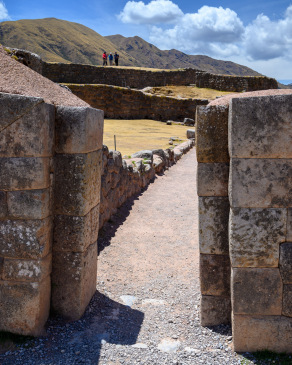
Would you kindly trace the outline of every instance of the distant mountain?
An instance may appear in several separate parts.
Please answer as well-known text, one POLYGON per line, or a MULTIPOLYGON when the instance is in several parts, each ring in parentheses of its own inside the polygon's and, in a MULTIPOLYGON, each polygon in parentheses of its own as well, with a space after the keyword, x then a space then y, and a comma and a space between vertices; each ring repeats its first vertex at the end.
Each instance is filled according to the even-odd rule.
MULTIPOLYGON (((7 47, 25 49, 39 55, 44 61, 59 62, 67 62, 97 65, 102 65, 102 54, 104 50, 110 52, 115 51, 116 46, 107 39, 91 29, 80 24, 53 18, 46 18, 44 19, 9 21, 0 23, 0 43, 7 47)), ((131 60, 128 54, 120 51, 121 58, 128 66, 136 66, 136 63, 131 60)))
POLYGON ((91 29, 80 24, 53 18, 47 18, 43 19, 8 21, 0 23, 0 43, 8 47, 24 49, 40 55, 43 60, 51 62, 80 63, 85 64, 102 65, 102 51, 112 52, 117 51, 120 56, 120 65, 129 66, 170 69, 179 68, 195 68, 214 73, 221 74, 248 76, 256 76, 260 74, 247 67, 228 61, 220 61, 207 56, 197 55, 188 55, 184 53, 173 49, 168 51, 164 51, 136 36, 127 38, 120 35, 113 35, 104 37, 91 29))
POLYGON ((164 51, 149 43, 137 36, 133 37, 124 37, 121 35, 113 35, 104 37, 116 45, 116 47, 130 55, 140 63, 144 67, 149 67, 169 69, 178 68, 195 68, 209 72, 219 74, 237 75, 246 76, 260 76, 261 74, 245 66, 240 65, 230 61, 225 61, 217 60, 207 56, 201 55, 189 55, 174 49, 164 51))

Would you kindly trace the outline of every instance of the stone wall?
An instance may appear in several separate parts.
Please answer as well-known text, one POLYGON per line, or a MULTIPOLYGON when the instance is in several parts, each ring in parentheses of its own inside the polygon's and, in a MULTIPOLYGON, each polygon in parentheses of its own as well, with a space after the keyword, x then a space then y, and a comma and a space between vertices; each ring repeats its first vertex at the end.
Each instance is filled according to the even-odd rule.
POLYGON ((162 150, 162 149, 142 151, 132 155, 132 158, 127 159, 123 159, 119 151, 109 151, 105 145, 103 149, 103 161, 102 166, 101 189, 100 217, 99 222, 100 229, 111 216, 117 212, 117 208, 121 206, 128 198, 138 193, 150 183, 154 179, 155 175, 161 173, 179 160, 184 153, 188 152, 193 145, 195 140, 191 139, 171 149, 162 150))
POLYGON ((292 197, 292 95, 254 98, 233 99, 230 104, 229 127, 230 175, 229 195, 231 207, 229 237, 231 265, 231 283, 233 318, 232 316, 234 346, 236 351, 245 351, 268 350, 280 352, 291 352, 292 326, 292 231, 291 227, 292 197))
POLYGON ((80 318, 95 290, 97 252, 98 210, 100 191, 100 179, 102 151, 103 115, 102 111, 89 108, 58 107, 45 103, 43 99, 0 93, 0 222, 0 330, 27 335, 41 335, 49 313, 51 300, 55 311, 69 318, 80 318))
POLYGON ((270 89, 278 89, 277 80, 265 77, 220 75, 213 74, 191 68, 174 70, 164 70, 154 71, 150 69, 137 69, 126 67, 108 67, 73 64, 49 63, 43 62, 43 75, 55 82, 62 83, 85 84, 102 84, 141 89, 148 86, 185 85, 194 84, 200 87, 210 88, 225 91, 237 92, 270 89))
POLYGON ((201 318, 203 325, 215 325, 226 321, 225 314, 232 312, 232 325, 234 348, 238 352, 267 350, 282 352, 291 352, 292 324, 292 297, 291 293, 292 251, 291 215, 292 207, 292 124, 291 95, 276 95, 260 97, 232 98, 229 106, 214 106, 200 107, 197 116, 198 186, 200 217, 201 286, 202 296, 201 318), (222 195, 226 195, 226 189, 228 161, 226 123, 228 119, 228 143, 230 159, 229 186, 228 185, 229 201, 224 205, 218 203, 222 195), (221 296, 229 297, 229 282, 231 277, 231 308, 224 305, 221 296), (225 219, 220 222, 230 205, 229 228, 225 219), (208 191, 203 190, 205 182, 211 180, 212 184, 208 191), (229 260, 226 252, 229 245, 231 271, 230 275, 229 260), (216 211, 218 205, 223 209, 216 211), (203 197, 206 192, 209 198, 203 197), (219 156, 225 156, 225 161, 219 156))
POLYGON ((169 120, 183 121, 184 117, 195 118, 196 108, 199 105, 206 105, 209 100, 201 99, 180 99, 172 97, 160 96, 145 93, 141 91, 114 86, 98 85, 88 84, 84 85, 72 84, 66 84, 74 94, 95 108, 104 110, 105 118, 120 119, 150 119, 166 121, 169 120))
POLYGON ((228 148, 228 106, 208 106, 198 108, 196 118, 196 145, 198 166, 197 171, 197 191, 199 198, 199 239, 200 261, 201 305, 201 322, 203 326, 214 325, 231 322, 230 277, 230 265, 228 239, 229 203, 228 194, 229 159, 228 148))

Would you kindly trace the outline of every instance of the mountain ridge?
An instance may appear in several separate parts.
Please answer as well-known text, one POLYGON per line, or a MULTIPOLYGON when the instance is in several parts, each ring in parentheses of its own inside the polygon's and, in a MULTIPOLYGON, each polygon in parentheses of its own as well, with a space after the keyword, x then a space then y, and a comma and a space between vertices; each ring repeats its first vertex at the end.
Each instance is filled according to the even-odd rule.
POLYGON ((201 55, 188 55, 180 51, 174 49, 170 50, 161 50, 152 44, 147 42, 138 36, 130 37, 125 37, 119 34, 110 36, 103 36, 91 29, 81 24, 54 18, 46 18, 44 19, 26 19, 15 21, 6 21, 0 23, 0 43, 7 47, 24 49, 37 54, 45 61, 50 62, 75 63, 98 65, 102 65, 102 54, 105 49, 108 52, 118 52, 120 56, 120 60, 119 64, 125 66, 169 69, 182 68, 195 68, 212 73, 221 74, 245 76, 262 76, 259 73, 245 66, 228 61, 217 60, 207 56, 201 55))

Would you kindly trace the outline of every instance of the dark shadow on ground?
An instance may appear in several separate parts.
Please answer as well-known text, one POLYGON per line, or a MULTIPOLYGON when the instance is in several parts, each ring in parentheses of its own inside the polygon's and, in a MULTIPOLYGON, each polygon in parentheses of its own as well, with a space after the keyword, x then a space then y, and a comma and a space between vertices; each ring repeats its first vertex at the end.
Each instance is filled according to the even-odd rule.
POLYGON ((242 364, 248 364, 252 361, 252 364, 261 365, 276 365, 274 364, 283 365, 291 365, 292 363, 292 355, 290 354, 279 354, 267 351, 261 351, 263 352, 247 353, 241 353, 241 355, 246 359, 244 360, 243 360, 242 364))
POLYGON ((223 335, 232 336, 232 329, 230 324, 219 324, 221 325, 213 326, 205 326, 214 332, 218 333, 223 335))
POLYGON ((135 200, 139 200, 139 198, 148 188, 151 183, 155 182, 156 177, 154 177, 147 186, 138 193, 129 198, 117 209, 117 213, 111 216, 111 217, 103 226, 99 231, 98 238, 98 255, 108 246, 110 245, 111 241, 119 227, 125 222, 131 211, 134 204, 135 200))
POLYGON ((31 364, 35 365, 48 364, 71 364, 99 364, 100 352, 102 346, 106 346, 106 343, 121 345, 132 345, 136 343, 144 318, 144 313, 117 302, 96 291, 84 315, 79 321, 69 322, 60 317, 56 316, 50 318, 47 324, 47 336, 40 338, 28 338, 25 342, 20 345, 15 344, 16 347, 8 353, 0 355, 0 365, 6 365, 31 364))

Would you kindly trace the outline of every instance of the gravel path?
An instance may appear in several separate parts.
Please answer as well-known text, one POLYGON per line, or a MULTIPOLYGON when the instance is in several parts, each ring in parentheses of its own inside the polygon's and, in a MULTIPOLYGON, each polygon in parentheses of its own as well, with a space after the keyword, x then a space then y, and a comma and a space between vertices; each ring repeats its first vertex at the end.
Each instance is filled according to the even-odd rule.
POLYGON ((76 322, 66 323, 59 318, 50 319, 46 337, 27 341, 10 352, 0 355, 0 364, 38 364, 99 364, 103 365, 116 364, 159 364, 254 364, 259 362, 248 362, 252 355, 239 355, 233 352, 231 346, 231 331, 229 326, 219 326, 215 328, 201 328, 199 321, 199 296, 198 247, 197 236, 198 222, 195 168, 195 150, 193 149, 174 166, 152 184, 141 194, 123 206, 112 221, 102 230, 99 241, 100 252, 99 259, 97 292, 82 319, 76 322))

